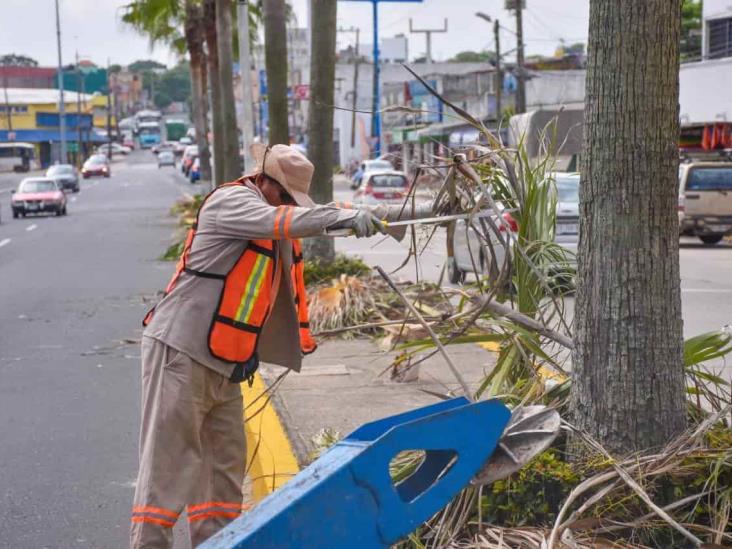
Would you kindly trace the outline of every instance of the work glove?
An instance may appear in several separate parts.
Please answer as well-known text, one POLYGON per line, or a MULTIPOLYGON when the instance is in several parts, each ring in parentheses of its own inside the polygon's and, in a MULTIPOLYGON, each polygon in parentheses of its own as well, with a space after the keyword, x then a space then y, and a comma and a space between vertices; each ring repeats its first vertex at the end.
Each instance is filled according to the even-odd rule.
POLYGON ((379 218, 367 210, 358 210, 355 216, 337 223, 328 228, 335 229, 351 229, 357 238, 368 237, 372 236, 378 232, 384 234, 386 233, 386 228, 379 218))

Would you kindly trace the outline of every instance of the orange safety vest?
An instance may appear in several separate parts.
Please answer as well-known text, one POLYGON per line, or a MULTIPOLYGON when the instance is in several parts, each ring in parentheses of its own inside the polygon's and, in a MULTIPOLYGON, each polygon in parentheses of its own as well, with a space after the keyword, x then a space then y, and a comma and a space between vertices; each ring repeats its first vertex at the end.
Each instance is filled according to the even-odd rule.
MULTIPOLYGON (((245 367, 236 377, 251 377, 259 362, 256 354, 258 339, 271 307, 272 286, 275 276, 278 258, 274 252, 274 240, 254 239, 250 241, 230 271, 225 275, 203 272, 188 268, 186 264, 198 224, 198 218, 189 230, 174 274, 166 288, 165 295, 172 291, 183 273, 224 281, 218 304, 212 320, 208 336, 208 344, 211 354, 217 358, 245 367)), ((298 318, 300 346, 303 354, 311 353, 318 347, 309 331, 307 297, 304 281, 304 264, 299 240, 293 240, 291 278, 298 318)), ((199 214, 206 200, 217 190, 225 186, 244 185, 240 181, 219 186, 206 197, 199 210, 199 214)), ((154 308, 148 312, 143 321, 144 327, 150 322, 154 313, 154 308)))

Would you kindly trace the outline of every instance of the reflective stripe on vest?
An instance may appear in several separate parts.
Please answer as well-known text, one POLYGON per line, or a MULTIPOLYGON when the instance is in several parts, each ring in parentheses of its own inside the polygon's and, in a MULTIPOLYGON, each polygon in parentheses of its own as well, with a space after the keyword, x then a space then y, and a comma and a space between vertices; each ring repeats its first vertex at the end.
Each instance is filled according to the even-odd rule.
POLYGON ((209 349, 212 355, 223 360, 240 364, 250 359, 256 351, 258 338, 270 307, 270 299, 276 266, 273 240, 251 240, 241 256, 226 277, 217 309, 213 318, 208 339, 209 349))
MULTIPOLYGON (((184 273, 199 277, 225 281, 210 327, 208 338, 209 350, 214 357, 233 363, 245 363, 256 353, 258 338, 269 311, 277 258, 274 253, 274 240, 251 240, 229 273, 224 275, 194 270, 187 267, 188 257, 198 225, 198 218, 188 233, 175 272, 165 290, 165 296, 173 291, 180 276, 184 273)), ((309 331, 307 297, 304 280, 304 264, 299 240, 293 240, 291 278, 297 314, 300 347, 303 354, 311 353, 318 347, 309 331)), ((206 200, 217 190, 226 186, 243 185, 241 181, 219 186, 206 197, 199 210, 199 214, 206 200)), ((154 306, 144 318, 143 325, 147 326, 154 313, 154 306)))
POLYGON ((293 289, 295 294, 295 300, 298 317, 300 342, 300 346, 303 354, 308 354, 313 352, 317 349, 317 345, 311 334, 309 327, 309 317, 307 301, 307 295, 304 278, 304 263, 301 248, 300 240, 293 240, 293 259, 291 272, 293 289))

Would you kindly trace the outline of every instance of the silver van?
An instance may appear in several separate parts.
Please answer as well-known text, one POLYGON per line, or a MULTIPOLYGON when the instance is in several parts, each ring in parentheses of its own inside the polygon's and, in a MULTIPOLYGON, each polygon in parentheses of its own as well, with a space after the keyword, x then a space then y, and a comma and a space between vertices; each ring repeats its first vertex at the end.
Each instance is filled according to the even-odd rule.
POLYGON ((681 235, 698 236, 704 244, 713 245, 721 241, 724 236, 732 234, 732 162, 693 162, 686 164, 681 164, 679 170, 679 229, 681 235))

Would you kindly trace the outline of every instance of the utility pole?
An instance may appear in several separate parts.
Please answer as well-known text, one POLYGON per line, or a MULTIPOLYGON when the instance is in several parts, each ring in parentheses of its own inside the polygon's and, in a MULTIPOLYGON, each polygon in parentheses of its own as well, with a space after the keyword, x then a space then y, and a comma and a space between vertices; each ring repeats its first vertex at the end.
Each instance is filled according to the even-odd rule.
POLYGON ((500 33, 499 35, 500 27, 499 21, 497 18, 494 23, 495 58, 495 68, 496 76, 495 80, 496 114, 497 126, 500 127, 502 116, 502 92, 503 82, 501 64, 500 39, 500 33))
POLYGON ((59 108, 59 120, 60 142, 60 163, 65 163, 67 158, 66 128, 65 113, 64 87, 63 82, 62 52, 61 45, 61 33, 59 7, 59 0, 55 0, 57 45, 58 61, 59 108))
POLYGON ((426 36, 426 63, 432 63, 433 61, 432 55, 431 38, 433 33, 446 33, 448 29, 448 23, 447 18, 444 19, 444 23, 443 28, 435 29, 413 29, 412 19, 410 17, 409 22, 409 29, 410 33, 424 33, 426 36))
POLYGON ((420 3, 424 0, 343 0, 346 1, 367 1, 372 3, 373 23, 373 82, 372 135, 375 139, 374 156, 378 158, 381 154, 382 137, 381 116, 381 96, 380 73, 379 48, 378 17, 378 4, 381 2, 409 2, 420 3))
POLYGON ((239 61, 240 65, 242 92, 241 127, 244 158, 244 173, 254 167, 250 147, 253 142, 253 122, 252 117, 253 109, 250 54, 248 0, 238 0, 238 13, 239 61))
POLYGON ((76 121, 77 125, 78 145, 76 157, 76 163, 77 167, 81 167, 81 163, 80 161, 82 156, 81 152, 82 146, 81 108, 81 74, 79 60, 78 50, 76 50, 75 55, 77 79, 77 119, 76 121))
POLYGON ((351 143, 351 148, 355 148, 355 137, 356 115, 358 92, 358 77, 360 61, 360 54, 359 50, 360 44, 360 29, 355 27, 351 27, 349 28, 339 28, 337 32, 355 32, 356 38, 354 56, 354 69, 352 98, 351 143))
POLYGON ((111 164, 113 154, 111 132, 111 82, 109 70, 110 62, 108 57, 107 64, 107 74, 106 72, 107 80, 107 136, 108 142, 107 155, 111 164))
MULTIPOLYGON (((3 80, 4 86, 4 97, 6 113, 8 130, 8 136, 13 132, 12 119, 12 111, 11 107, 9 103, 8 90, 8 65, 6 60, 3 66, 4 70, 4 76, 3 80)), ((12 141, 9 136, 7 141, 12 141)))
POLYGON ((522 11, 524 7, 525 0, 513 0, 516 13, 517 56, 517 83, 516 106, 516 114, 526 113, 526 97, 525 82, 524 59, 523 24, 522 23, 522 11))

